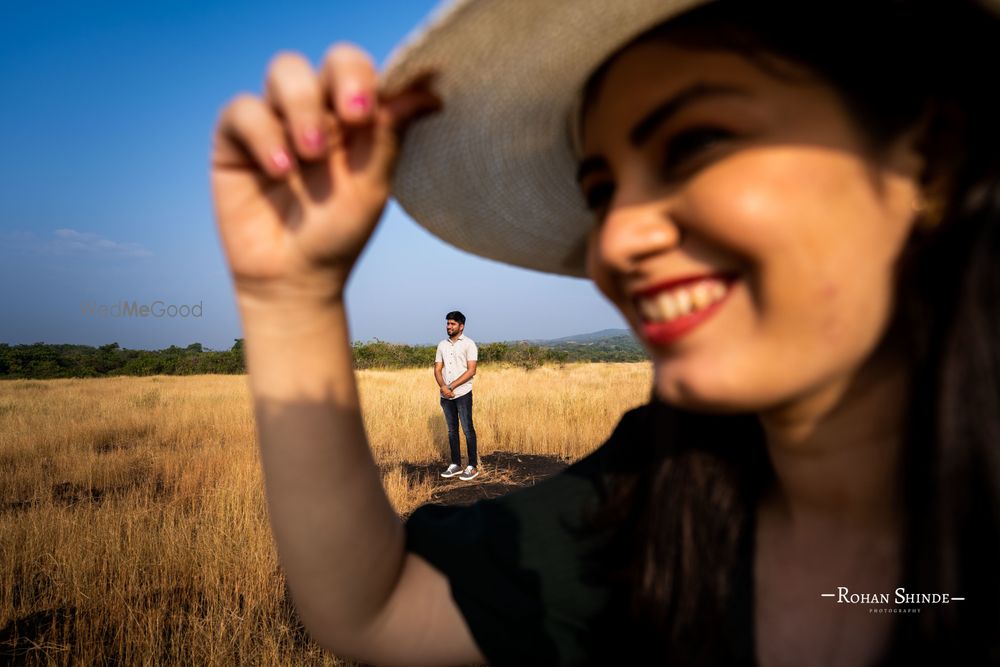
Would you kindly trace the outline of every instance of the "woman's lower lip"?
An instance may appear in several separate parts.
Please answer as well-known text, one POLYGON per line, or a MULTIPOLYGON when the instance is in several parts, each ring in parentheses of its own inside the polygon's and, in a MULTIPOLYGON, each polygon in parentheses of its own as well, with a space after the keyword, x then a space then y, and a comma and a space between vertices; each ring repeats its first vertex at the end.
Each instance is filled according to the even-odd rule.
POLYGON ((714 315, 727 300, 733 288, 734 283, 730 282, 727 286, 726 294, 721 299, 702 309, 677 318, 668 322, 654 322, 642 321, 643 336, 651 343, 657 345, 668 345, 675 342, 714 315))

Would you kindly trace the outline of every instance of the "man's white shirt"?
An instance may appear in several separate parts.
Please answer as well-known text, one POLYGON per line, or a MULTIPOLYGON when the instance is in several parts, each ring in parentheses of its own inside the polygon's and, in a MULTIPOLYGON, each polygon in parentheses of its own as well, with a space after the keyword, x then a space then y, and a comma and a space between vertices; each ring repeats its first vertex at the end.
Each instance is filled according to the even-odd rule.
MULTIPOLYGON (((469 361, 478 361, 478 350, 474 341, 463 334, 453 341, 449 338, 442 340, 437 347, 435 363, 443 362, 442 374, 446 384, 451 383, 467 371, 469 361)), ((453 386, 454 398, 462 396, 472 391, 473 377, 459 386, 453 386)))

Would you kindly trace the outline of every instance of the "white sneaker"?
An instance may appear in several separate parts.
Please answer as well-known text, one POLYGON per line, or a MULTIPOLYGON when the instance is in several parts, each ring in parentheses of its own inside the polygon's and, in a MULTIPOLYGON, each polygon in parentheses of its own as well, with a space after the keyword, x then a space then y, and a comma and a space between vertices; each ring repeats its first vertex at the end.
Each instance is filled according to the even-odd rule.
POLYGON ((450 478, 455 476, 459 474, 462 469, 459 465, 455 464, 451 464, 445 471, 441 473, 441 477, 446 478, 450 478))
POLYGON ((479 472, 477 468, 472 466, 468 466, 458 479, 464 481, 468 481, 473 479, 478 476, 479 472))

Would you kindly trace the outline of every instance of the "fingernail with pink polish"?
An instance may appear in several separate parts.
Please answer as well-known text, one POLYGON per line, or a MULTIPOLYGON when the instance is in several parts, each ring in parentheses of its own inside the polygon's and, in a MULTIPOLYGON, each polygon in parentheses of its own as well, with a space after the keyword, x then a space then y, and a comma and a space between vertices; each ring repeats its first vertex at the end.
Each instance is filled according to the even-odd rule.
POLYGON ((318 129, 314 128, 303 131, 303 142, 306 147, 311 150, 321 150, 324 146, 325 141, 323 133, 318 129))
POLYGON ((271 162, 277 172, 282 173, 288 170, 291 166, 291 160, 288 152, 284 149, 278 149, 271 154, 271 162))

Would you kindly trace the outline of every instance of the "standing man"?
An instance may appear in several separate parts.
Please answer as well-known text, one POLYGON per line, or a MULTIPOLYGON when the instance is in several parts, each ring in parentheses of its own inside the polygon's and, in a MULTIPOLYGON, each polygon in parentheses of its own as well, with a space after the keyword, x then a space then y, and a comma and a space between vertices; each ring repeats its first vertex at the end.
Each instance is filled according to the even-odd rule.
POLYGON ((472 418, 472 382, 476 371, 478 351, 474 342, 463 334, 466 318, 460 311, 451 311, 446 316, 446 330, 448 338, 438 344, 435 361, 435 377, 441 393, 440 400, 447 424, 451 459, 452 463, 440 476, 450 478, 460 474, 460 479, 467 482, 479 474, 477 467, 476 436, 472 418), (468 453, 468 466, 462 472, 458 425, 459 420, 465 434, 468 453))

